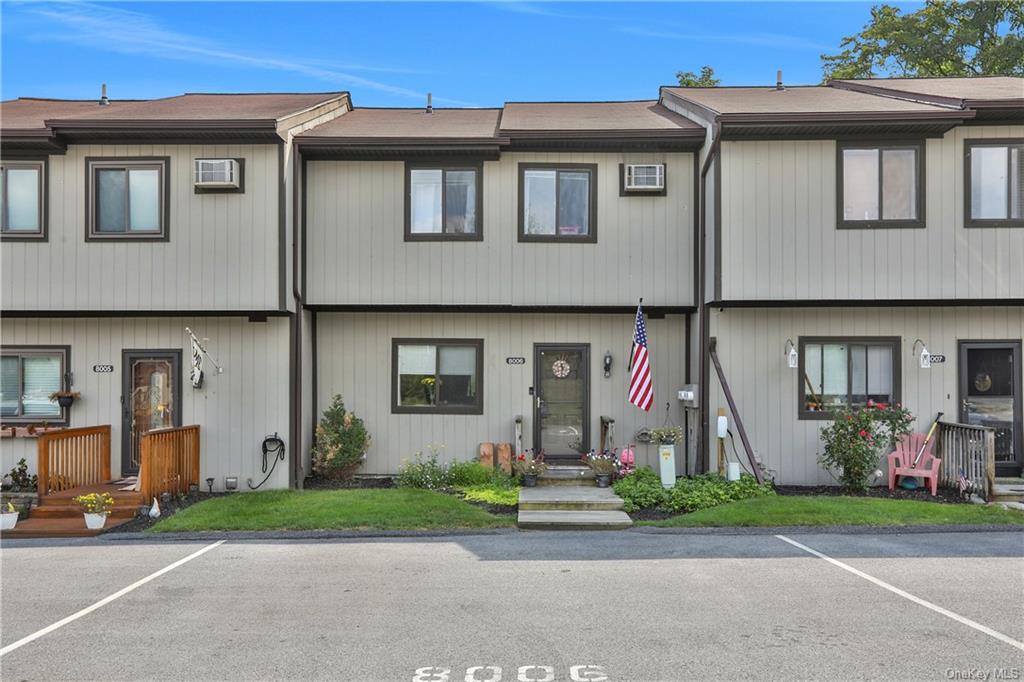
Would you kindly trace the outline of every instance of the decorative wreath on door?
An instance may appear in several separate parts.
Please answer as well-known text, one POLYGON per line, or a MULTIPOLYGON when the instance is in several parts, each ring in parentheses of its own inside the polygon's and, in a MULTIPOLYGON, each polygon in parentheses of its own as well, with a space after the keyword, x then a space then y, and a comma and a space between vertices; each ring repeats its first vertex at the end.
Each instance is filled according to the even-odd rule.
POLYGON ((568 377, 571 372, 571 366, 565 359, 558 359, 552 363, 551 369, 554 376, 559 379, 564 379, 568 377))

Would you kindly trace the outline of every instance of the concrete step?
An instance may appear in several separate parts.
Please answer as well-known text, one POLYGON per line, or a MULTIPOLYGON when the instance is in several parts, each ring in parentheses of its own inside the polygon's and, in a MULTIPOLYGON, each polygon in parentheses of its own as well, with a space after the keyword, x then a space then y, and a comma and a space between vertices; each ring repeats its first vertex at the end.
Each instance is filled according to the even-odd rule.
POLYGON ((1024 501, 1024 480, 1019 483, 1013 482, 999 482, 998 479, 993 488, 993 493, 992 497, 994 501, 1003 502, 1020 502, 1024 501))
POLYGON ((520 529, 548 530, 614 530, 632 527, 632 520, 624 511, 582 511, 520 510, 518 517, 518 525, 520 529))
POLYGON ((545 486, 533 488, 521 488, 519 496, 519 509, 532 511, 549 510, 576 511, 611 511, 622 510, 624 505, 623 500, 617 496, 611 488, 604 488, 577 486, 545 486))
POLYGON ((544 474, 538 480, 538 484, 542 486, 594 486, 594 472, 589 467, 580 465, 551 465, 544 474))

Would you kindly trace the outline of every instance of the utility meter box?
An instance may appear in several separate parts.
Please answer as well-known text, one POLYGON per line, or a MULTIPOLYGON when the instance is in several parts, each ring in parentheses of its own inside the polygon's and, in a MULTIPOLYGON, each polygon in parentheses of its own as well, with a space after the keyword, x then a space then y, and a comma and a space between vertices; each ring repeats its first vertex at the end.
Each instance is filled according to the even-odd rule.
POLYGON ((660 479, 662 484, 665 489, 670 489, 675 485, 676 479, 675 448, 675 444, 660 444, 658 447, 658 452, 660 467, 660 479))
POLYGON ((698 408, 698 389, 697 384, 686 384, 678 392, 678 400, 682 403, 684 407, 691 408, 698 408))

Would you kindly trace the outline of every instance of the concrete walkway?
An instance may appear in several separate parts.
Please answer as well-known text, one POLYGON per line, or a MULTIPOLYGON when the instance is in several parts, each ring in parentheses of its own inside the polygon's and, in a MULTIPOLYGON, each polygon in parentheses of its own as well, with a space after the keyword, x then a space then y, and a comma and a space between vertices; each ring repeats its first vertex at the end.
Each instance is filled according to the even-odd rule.
POLYGON ((623 511, 623 500, 616 495, 612 489, 593 486, 574 485, 570 486, 549 486, 520 489, 518 527, 523 529, 566 530, 612 530, 632 527, 631 518, 623 511))

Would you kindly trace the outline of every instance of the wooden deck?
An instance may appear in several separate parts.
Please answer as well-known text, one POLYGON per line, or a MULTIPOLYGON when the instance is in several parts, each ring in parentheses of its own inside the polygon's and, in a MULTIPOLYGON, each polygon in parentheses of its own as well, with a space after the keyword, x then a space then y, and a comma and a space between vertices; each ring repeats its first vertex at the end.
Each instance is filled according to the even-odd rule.
POLYGON ((122 482, 108 482, 64 490, 44 496, 32 509, 28 519, 20 521, 14 529, 3 531, 0 537, 13 539, 18 538, 49 538, 94 536, 128 522, 134 518, 139 508, 145 502, 140 492, 120 490, 128 483, 122 482), (81 508, 72 498, 93 492, 110 494, 116 501, 103 529, 93 530, 86 528, 81 508))

